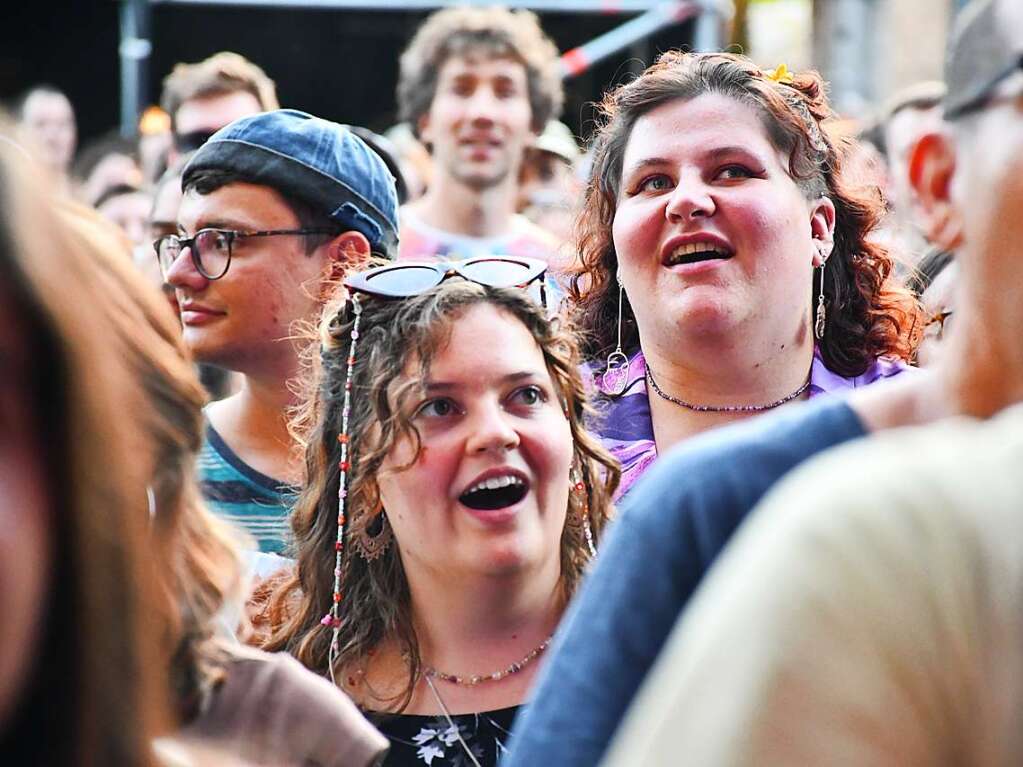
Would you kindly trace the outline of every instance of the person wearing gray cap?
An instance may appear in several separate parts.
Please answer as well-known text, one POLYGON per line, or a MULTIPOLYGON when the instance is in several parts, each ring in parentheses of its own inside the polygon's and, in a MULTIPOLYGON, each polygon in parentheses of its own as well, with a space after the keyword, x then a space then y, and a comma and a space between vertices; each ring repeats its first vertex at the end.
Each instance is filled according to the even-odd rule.
MULTIPOLYGON (((210 508, 251 532, 263 553, 286 554, 289 527, 288 512, 303 476, 287 428, 286 411, 294 402, 288 383, 300 370, 299 350, 293 340, 295 324, 316 319, 323 300, 349 269, 364 266, 371 254, 393 259, 397 249, 397 200, 394 179, 379 156, 348 128, 299 111, 279 110, 241 118, 218 131, 197 151, 182 172, 183 197, 178 216, 178 234, 166 235, 155 243, 164 279, 175 288, 185 340, 196 359, 241 373, 242 385, 236 394, 206 406, 206 438, 198 462, 202 490, 210 508)), ((256 571, 263 573, 284 562, 257 562, 256 571)))

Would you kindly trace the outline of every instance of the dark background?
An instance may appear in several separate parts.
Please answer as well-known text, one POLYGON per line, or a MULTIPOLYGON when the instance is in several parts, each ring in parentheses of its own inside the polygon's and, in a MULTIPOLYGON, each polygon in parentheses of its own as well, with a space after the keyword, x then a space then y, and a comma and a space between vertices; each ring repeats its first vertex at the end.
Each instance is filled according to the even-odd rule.
MULTIPOLYGON (((427 12, 338 10, 159 4, 153 6, 148 81, 150 103, 158 103, 162 79, 178 61, 194 62, 220 50, 234 50, 260 65, 276 82, 282 106, 298 108, 334 120, 384 130, 395 122, 394 90, 398 68, 398 56, 427 12)), ((37 1, 4 10, 0 28, 0 99, 6 104, 32 85, 47 82, 66 92, 74 105, 79 125, 79 146, 120 123, 119 3, 114 0, 37 1)), ((642 63, 649 63, 659 50, 685 45, 691 40, 692 22, 673 26, 566 82, 566 105, 562 118, 581 138, 589 135, 592 110, 588 105, 610 84, 628 77, 642 63)), ((541 14, 541 24, 563 53, 632 18, 628 14, 541 14)))

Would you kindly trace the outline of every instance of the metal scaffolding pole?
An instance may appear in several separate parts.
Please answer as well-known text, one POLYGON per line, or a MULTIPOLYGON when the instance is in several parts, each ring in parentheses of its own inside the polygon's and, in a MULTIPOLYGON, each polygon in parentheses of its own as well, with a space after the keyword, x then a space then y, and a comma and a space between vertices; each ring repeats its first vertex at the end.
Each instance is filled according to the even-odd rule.
POLYGON ((718 0, 702 0, 696 20, 696 26, 694 34, 693 49, 697 51, 719 51, 724 47, 723 32, 726 22, 730 21, 734 16, 735 11, 733 3, 729 0, 722 2, 718 0))
POLYGON ((152 47, 149 37, 150 8, 148 0, 123 0, 120 12, 120 43, 119 48, 121 87, 120 122, 120 134, 126 138, 134 138, 137 134, 137 122, 142 109, 148 101, 148 63, 152 47))
MULTIPOLYGON (((735 13, 731 0, 505 0, 464 0, 467 5, 524 8, 539 12, 551 12, 617 15, 635 13, 639 15, 589 42, 563 54, 561 60, 563 76, 571 77, 587 69, 598 61, 630 46, 667 26, 696 17, 694 50, 719 50, 723 45, 722 34, 725 22, 735 13)), ((151 5, 186 5, 250 6, 392 11, 433 10, 451 5, 441 0, 121 0, 121 132, 128 137, 136 134, 138 116, 149 98, 146 92, 148 63, 152 46, 149 37, 151 5)))
POLYGON ((815 24, 822 32, 815 36, 815 59, 821 63, 824 76, 830 85, 830 100, 838 112, 858 115, 875 97, 875 75, 876 57, 875 44, 876 0, 830 0, 815 6, 815 24))
POLYGON ((700 7, 697 3, 680 0, 675 2, 664 2, 627 22, 597 37, 583 45, 565 52, 561 57, 562 72, 564 77, 576 76, 597 62, 670 25, 684 21, 700 12, 700 7))
MULTIPOLYGON (((397 11, 433 10, 453 5, 450 1, 438 0, 148 0, 154 4, 281 7, 334 9, 397 11)), ((663 0, 462 0, 459 5, 482 6, 497 6, 509 8, 524 8, 539 12, 555 12, 617 15, 644 12, 664 4, 663 0)))

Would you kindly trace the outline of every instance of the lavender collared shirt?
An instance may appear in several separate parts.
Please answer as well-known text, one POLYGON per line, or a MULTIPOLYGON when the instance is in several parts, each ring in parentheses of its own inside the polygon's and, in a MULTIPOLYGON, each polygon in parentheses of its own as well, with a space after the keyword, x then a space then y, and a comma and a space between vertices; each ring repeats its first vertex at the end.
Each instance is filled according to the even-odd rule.
MULTIPOLYGON (((636 351, 629 359, 626 389, 621 396, 612 399, 603 388, 599 373, 593 376, 599 416, 591 427, 602 443, 622 465, 622 476, 616 498, 620 499, 657 458, 657 453, 645 375, 646 364, 642 351, 636 351)), ((829 370, 815 347, 811 366, 808 393, 810 398, 823 394, 836 394, 900 374, 909 368, 903 361, 884 357, 875 360, 863 374, 853 377, 843 377, 829 370)))

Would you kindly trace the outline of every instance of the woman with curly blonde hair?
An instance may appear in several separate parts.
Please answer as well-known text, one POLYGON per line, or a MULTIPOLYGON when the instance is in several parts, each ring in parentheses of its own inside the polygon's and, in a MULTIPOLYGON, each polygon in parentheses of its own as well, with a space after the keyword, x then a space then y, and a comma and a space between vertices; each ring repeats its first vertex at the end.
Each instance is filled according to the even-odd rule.
POLYGON ((607 413, 598 429, 603 441, 623 464, 623 493, 665 449, 702 431, 804 398, 864 385, 903 371, 921 328, 916 300, 892 281, 893 261, 883 246, 867 239, 883 211, 880 199, 852 186, 842 170, 847 147, 829 135, 827 122, 833 116, 817 73, 763 72, 745 57, 728 54, 667 52, 639 78, 608 93, 601 104, 604 120, 595 140, 593 170, 578 228, 581 266, 571 289, 607 413))
POLYGON ((518 706, 525 700, 541 656, 601 536, 618 474, 612 460, 583 428, 585 397, 574 340, 518 287, 544 275, 542 262, 491 258, 438 266, 411 263, 386 266, 347 279, 352 296, 325 314, 320 354, 298 430, 306 447, 307 485, 292 516, 299 561, 296 575, 274 596, 279 625, 269 648, 290 651, 309 668, 334 679, 392 740, 387 765, 419 764, 442 758, 444 764, 495 765, 518 706), (433 286, 411 285, 417 272, 434 271, 433 286), (529 271, 525 279, 503 277, 519 268, 529 271), (443 279, 451 268, 466 279, 443 279))

